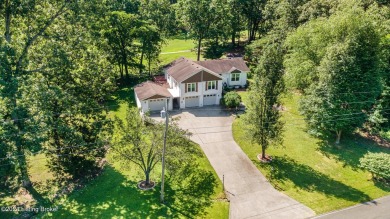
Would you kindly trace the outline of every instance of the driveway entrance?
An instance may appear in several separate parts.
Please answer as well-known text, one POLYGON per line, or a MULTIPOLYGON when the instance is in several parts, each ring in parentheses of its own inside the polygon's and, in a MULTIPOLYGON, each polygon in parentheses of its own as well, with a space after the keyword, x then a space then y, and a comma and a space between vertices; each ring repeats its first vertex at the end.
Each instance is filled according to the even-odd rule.
POLYGON ((192 140, 200 145, 221 180, 224 176, 225 187, 230 200, 230 218, 234 219, 239 218, 286 218, 290 219, 301 218, 308 218, 316 214, 309 208, 275 189, 259 171, 252 162, 236 143, 233 138, 232 133, 232 127, 233 117, 229 112, 221 110, 219 106, 213 107, 206 107, 195 109, 187 109, 170 113, 175 116, 180 116, 179 124, 183 129, 187 129, 193 133, 192 140))

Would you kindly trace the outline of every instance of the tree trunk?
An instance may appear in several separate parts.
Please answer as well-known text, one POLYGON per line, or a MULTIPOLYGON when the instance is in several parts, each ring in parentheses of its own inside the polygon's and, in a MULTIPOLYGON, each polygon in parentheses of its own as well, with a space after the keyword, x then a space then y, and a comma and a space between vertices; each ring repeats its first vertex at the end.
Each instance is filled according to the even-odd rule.
POLYGON ((125 70, 125 74, 127 79, 129 78, 128 66, 127 62, 127 58, 126 54, 123 54, 122 59, 125 70))
POLYGON ((202 39, 201 36, 198 40, 198 46, 197 57, 197 61, 200 61, 200 55, 201 43, 202 39))
POLYGON ((123 81, 124 76, 123 73, 123 66, 119 60, 118 58, 118 65, 120 73, 120 77, 123 81))
POLYGON ((149 186, 150 184, 150 171, 145 171, 145 179, 146 177, 145 182, 146 186, 149 186))
POLYGON ((235 41, 236 33, 237 32, 233 31, 231 41, 233 47, 235 47, 235 43, 236 39, 235 41))
POLYGON ((263 160, 266 159, 266 152, 265 154, 266 150, 266 147, 264 146, 262 146, 262 158, 263 160))
POLYGON ((152 76, 151 69, 151 55, 149 55, 148 62, 148 68, 149 76, 152 76))
POLYGON ((139 68, 139 75, 141 76, 142 75, 143 63, 144 51, 142 51, 141 54, 139 68))
POLYGON ((340 140, 342 132, 341 130, 337 131, 336 132, 336 136, 337 134, 336 141, 335 143, 338 144, 340 143, 340 140))
MULTIPOLYGON (((15 143, 17 152, 17 154, 21 155, 23 156, 18 156, 18 161, 19 169, 21 176, 18 180, 20 186, 27 188, 31 186, 31 182, 29 178, 27 166, 27 162, 24 149, 24 144, 23 137, 20 135, 16 135, 15 143)), ((18 109, 17 100, 16 101, 18 90, 18 84, 14 84, 15 88, 12 88, 11 101, 12 104, 11 107, 12 108, 11 115, 12 120, 14 121, 17 128, 17 132, 21 132, 24 130, 22 122, 23 121, 19 119, 17 109, 18 109)), ((17 72, 16 70, 15 75, 19 75, 18 70, 17 72)))
POLYGON ((7 42, 10 43, 11 41, 11 34, 10 30, 11 20, 11 7, 9 5, 9 0, 6 0, 5 5, 5 31, 4 35, 7 42))
MULTIPOLYGON (((20 185, 25 188, 27 188, 31 186, 31 182, 29 178, 27 166, 26 156, 19 156, 18 159, 19 168, 21 176, 19 180, 20 185)), ((23 145, 19 145, 18 144, 17 149, 18 154, 24 155, 23 145)), ((17 143, 20 144, 20 143, 21 142, 17 143)))

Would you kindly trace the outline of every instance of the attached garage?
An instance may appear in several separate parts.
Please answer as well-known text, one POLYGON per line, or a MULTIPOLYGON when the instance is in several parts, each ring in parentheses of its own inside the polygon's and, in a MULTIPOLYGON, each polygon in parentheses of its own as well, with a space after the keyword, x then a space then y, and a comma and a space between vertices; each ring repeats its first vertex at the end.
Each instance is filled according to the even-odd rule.
POLYGON ((214 105, 216 104, 216 100, 217 100, 216 94, 207 94, 209 95, 204 95, 203 100, 203 105, 214 105))
POLYGON ((165 106, 166 99, 150 99, 149 102, 149 110, 152 111, 161 111, 165 106))
POLYGON ((136 102, 138 107, 142 113, 144 113, 148 111, 161 111, 166 105, 166 100, 169 99, 169 101, 168 110, 172 110, 172 96, 168 90, 167 88, 160 84, 154 83, 156 82, 147 81, 138 85, 134 88, 136 102))
POLYGON ((191 97, 186 97, 185 100, 185 105, 186 109, 188 107, 199 107, 199 96, 189 96, 191 97))

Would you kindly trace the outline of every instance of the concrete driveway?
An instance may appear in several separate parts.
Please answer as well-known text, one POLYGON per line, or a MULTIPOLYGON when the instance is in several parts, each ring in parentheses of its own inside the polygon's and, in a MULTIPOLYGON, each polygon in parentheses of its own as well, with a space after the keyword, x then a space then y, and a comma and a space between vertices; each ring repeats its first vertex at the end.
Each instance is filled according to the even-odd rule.
POLYGON ((286 218, 290 219, 299 218, 306 218, 316 215, 311 209, 273 188, 264 176, 259 171, 252 162, 236 143, 233 138, 232 133, 232 128, 233 116, 229 113, 220 109, 219 107, 208 107, 206 108, 189 109, 177 111, 170 113, 174 117, 180 117, 179 124, 183 129, 187 129, 193 133, 192 140, 200 145, 221 180, 224 180, 225 189, 230 200, 230 218, 235 219, 240 218, 286 218))

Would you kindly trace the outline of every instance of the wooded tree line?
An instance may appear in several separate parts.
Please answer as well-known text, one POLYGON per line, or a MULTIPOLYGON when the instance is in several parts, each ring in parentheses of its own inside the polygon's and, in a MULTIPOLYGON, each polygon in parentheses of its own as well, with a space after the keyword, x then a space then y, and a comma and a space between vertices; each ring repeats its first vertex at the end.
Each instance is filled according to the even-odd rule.
POLYGON ((253 80, 250 91, 250 99, 247 112, 244 117, 247 124, 247 132, 252 141, 260 145, 263 151, 261 158, 266 159, 264 152, 269 145, 281 144, 283 124, 279 121, 281 99, 285 91, 301 93, 300 112, 304 117, 308 125, 308 131, 325 139, 330 136, 336 136, 336 144, 339 144, 342 133, 353 133, 358 127, 374 134, 389 130, 389 89, 389 21, 390 11, 387 2, 365 1, 354 0, 348 1, 316 1, 280 1, 275 5, 271 1, 267 2, 264 13, 271 19, 265 21, 267 32, 258 40, 247 47, 247 57, 254 67, 253 80))

